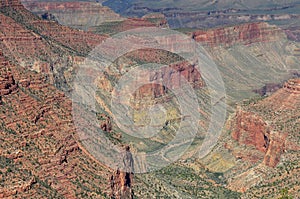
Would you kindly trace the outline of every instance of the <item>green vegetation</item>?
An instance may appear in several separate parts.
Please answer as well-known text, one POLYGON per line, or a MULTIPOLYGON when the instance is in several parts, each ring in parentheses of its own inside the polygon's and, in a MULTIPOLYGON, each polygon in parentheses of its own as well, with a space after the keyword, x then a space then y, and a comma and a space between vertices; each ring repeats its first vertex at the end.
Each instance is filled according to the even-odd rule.
POLYGON ((155 172, 146 174, 140 174, 136 175, 136 179, 137 183, 142 183, 147 187, 141 187, 135 186, 135 192, 139 195, 155 195, 159 198, 230 198, 235 199, 240 198, 240 194, 236 192, 231 191, 223 187, 221 184, 217 185, 212 184, 212 183, 208 181, 212 178, 207 176, 214 176, 218 178, 223 175, 219 173, 217 174, 210 173, 201 168, 198 172, 187 166, 189 165, 181 165, 175 163, 155 172))
POLYGON ((281 190, 281 196, 277 199, 293 199, 293 197, 288 194, 288 190, 289 189, 285 188, 281 190))
POLYGON ((100 34, 104 34, 113 35, 119 32, 119 28, 123 22, 121 21, 115 21, 113 22, 105 22, 102 24, 98 26, 92 27, 90 28, 94 31, 93 32, 100 34))

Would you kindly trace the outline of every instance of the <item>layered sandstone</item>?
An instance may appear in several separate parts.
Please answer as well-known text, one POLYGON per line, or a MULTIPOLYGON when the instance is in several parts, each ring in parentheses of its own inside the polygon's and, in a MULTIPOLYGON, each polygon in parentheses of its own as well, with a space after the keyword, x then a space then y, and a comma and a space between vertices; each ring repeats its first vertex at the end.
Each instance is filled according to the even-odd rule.
POLYGON ((114 91, 113 85, 117 84, 115 81, 122 76, 122 74, 131 70, 130 67, 138 63, 162 63, 166 66, 158 67, 154 67, 153 69, 145 70, 141 68, 140 75, 133 74, 132 81, 127 83, 132 86, 125 88, 128 89, 128 93, 132 93, 133 101, 147 102, 159 100, 164 97, 163 101, 168 102, 172 97, 172 92, 181 90, 186 85, 190 86, 191 89, 195 89, 197 90, 205 87, 205 83, 196 64, 189 63, 189 62, 180 60, 178 57, 163 51, 150 49, 142 49, 144 50, 139 50, 129 53, 123 58, 116 61, 113 70, 111 67, 107 72, 97 79, 97 84, 100 89, 106 93, 110 93, 114 91), (145 82, 141 85, 139 84, 145 82))
MULTIPOLYGON (((237 160, 236 166, 231 171, 229 179, 228 186, 231 189, 246 193, 246 195, 257 195, 262 196, 271 193, 267 190, 260 192, 264 189, 257 186, 253 188, 254 185, 261 184, 276 190, 279 188, 274 184, 271 186, 268 182, 285 182, 289 187, 293 187, 295 176, 299 172, 298 167, 293 166, 295 161, 299 158, 298 154, 300 149, 298 134, 300 128, 299 117, 300 96, 298 91, 299 83, 299 79, 291 79, 284 83, 283 87, 270 96, 262 100, 256 101, 250 101, 250 103, 237 110, 234 116, 230 121, 230 128, 232 140, 228 139, 225 147, 237 160)), ((294 188, 290 192, 295 193, 294 188)))
MULTIPOLYGON (((187 62, 179 62, 170 65, 167 67, 162 68, 158 71, 151 72, 146 74, 146 76, 140 77, 144 79, 148 79, 149 83, 140 87, 134 94, 135 99, 141 99, 144 97, 150 97, 154 99, 166 95, 170 91, 182 88, 186 84, 191 85, 191 88, 198 89, 204 86, 204 81, 202 80, 200 72, 196 68, 196 66, 191 64, 187 62)), ((138 82, 143 81, 140 79, 135 80, 138 82)))
POLYGON ((237 152, 239 150, 233 152, 236 156, 238 158, 245 160, 249 160, 254 163, 261 161, 263 156, 263 162, 266 166, 275 167, 280 161, 280 156, 284 153, 287 134, 282 132, 271 131, 271 127, 264 121, 262 117, 250 112, 246 112, 239 109, 234 119, 236 123, 233 125, 235 126, 232 133, 232 138, 237 141, 238 141, 239 145, 244 145, 249 147, 250 154, 244 156, 243 153, 237 152), (251 146, 255 147, 256 150, 260 151, 261 155, 256 156, 251 153, 250 145, 251 146))
POLYGON ((300 79, 292 79, 288 81, 284 84, 283 88, 289 92, 295 93, 296 94, 300 93, 300 79))
POLYGON ((168 27, 167 21, 165 17, 161 15, 156 14, 148 15, 140 19, 138 18, 130 18, 126 19, 121 17, 108 8, 109 7, 102 6, 98 3, 92 2, 42 2, 34 0, 26 0, 22 1, 22 2, 28 10, 37 14, 46 19, 57 21, 61 24, 71 27, 98 32, 102 32, 101 29, 107 29, 108 27, 112 28, 111 33, 120 32, 136 28, 145 27, 151 27, 155 26, 162 27, 168 27))
POLYGON ((257 103, 251 103, 245 110, 239 109, 236 114, 233 120, 232 138, 237 141, 238 141, 239 145, 254 146, 256 149, 264 154, 264 163, 268 166, 275 167, 280 161, 281 155, 287 150, 298 150, 299 147, 295 147, 297 143, 295 139, 296 136, 294 132, 299 128, 299 124, 297 120, 297 110, 300 104, 299 89, 299 79, 290 79, 284 83, 282 88, 269 97, 257 103))
POLYGON ((42 20, 31 13, 22 6, 16 6, 17 3, 11 4, 4 4, 2 0, 3 6, 3 11, 0 15, 0 46, 5 56, 25 67, 46 74, 49 82, 54 84, 59 88, 66 91, 70 89, 72 78, 76 65, 85 58, 81 57, 87 54, 96 46, 104 40, 108 36, 94 34, 90 32, 79 31, 68 27, 63 26, 53 21, 42 20))
POLYGON ((270 131, 266 123, 261 117, 253 115, 253 113, 249 112, 245 112, 241 110, 238 110, 235 117, 236 117, 236 125, 234 130, 232 133, 232 138, 237 141, 241 144, 250 145, 254 146, 256 149, 262 152, 266 152, 268 148, 269 144, 269 137, 270 131))
MULTIPOLYGON (((9 71, 7 71, 7 69, 3 67, 3 68, 0 69, 1 71, 2 77, 0 77, 0 96, 2 96, 10 94, 18 89, 18 86, 14 78, 13 74, 9 71)), ((7 64, 7 63, 3 57, 2 54, 1 50, 0 52, 0 64, 3 65, 7 64)))
POLYGON ((153 27, 157 25, 153 23, 148 20, 144 19, 134 18, 129 18, 125 20, 120 24, 118 25, 117 30, 119 32, 125 31, 127 30, 139 28, 146 27, 153 27))
MULTIPOLYGON (((30 40, 38 41, 40 43, 34 43, 35 47, 28 48, 31 50, 35 49, 37 51, 50 50, 54 51, 55 50, 62 54, 64 50, 65 51, 69 51, 70 49, 78 53, 86 54, 97 45, 103 41, 108 36, 99 35, 88 32, 81 31, 66 27, 59 24, 53 21, 42 20, 31 13, 22 6, 17 6, 13 5, 6 6, 6 11, 5 9, 4 14, 5 15, 1 14, 2 19, 1 20, 2 24, 1 29, 4 35, 2 37, 9 49, 13 50, 18 47, 24 50, 24 45, 28 43, 30 44, 34 42, 30 40), (50 45, 44 39, 51 40, 55 43, 55 46, 50 45), (16 12, 14 14, 11 12, 16 12), (14 45, 17 47, 12 47, 14 45), (14 41, 16 44, 13 44, 14 41)), ((50 52, 40 53, 40 56, 51 56, 50 52)), ((17 52, 21 55, 26 52, 21 52, 17 52)), ((31 53, 30 51, 27 53, 31 53)))
POLYGON ((211 46, 216 46, 220 45, 225 46, 230 46, 236 44, 241 44, 245 45, 258 42, 276 41, 280 37, 284 36, 284 32, 276 26, 273 26, 263 22, 257 23, 248 23, 235 26, 218 28, 206 30, 202 30, 196 31, 192 33, 192 38, 199 42, 207 44, 211 46))
POLYGON ((1 158, 0 171, 0 179, 4 180, 4 184, 0 183, 0 197, 14 197, 21 198, 36 197, 40 198, 51 197, 77 198, 92 197, 101 198, 105 191, 109 169, 99 164, 96 164, 93 158, 86 154, 84 148, 77 142, 75 129, 72 122, 71 107, 71 102, 62 92, 57 90, 54 86, 47 84, 46 78, 43 75, 29 71, 22 67, 9 63, 1 54, 0 59, 1 68, 0 73, 1 102, 0 109, 0 120, 1 124, 0 139, 0 146, 1 158), (84 183, 89 180, 88 186, 84 183))

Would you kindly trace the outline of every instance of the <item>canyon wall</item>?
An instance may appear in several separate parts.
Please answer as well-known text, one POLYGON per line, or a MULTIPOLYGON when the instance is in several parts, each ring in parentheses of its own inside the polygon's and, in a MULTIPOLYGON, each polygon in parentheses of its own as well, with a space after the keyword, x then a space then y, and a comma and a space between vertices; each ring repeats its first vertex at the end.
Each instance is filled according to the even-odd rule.
POLYGON ((192 38, 199 42, 213 46, 223 45, 224 46, 229 46, 237 44, 245 45, 258 42, 266 42, 275 41, 279 38, 284 36, 284 32, 277 27, 268 24, 263 22, 257 23, 248 23, 234 26, 230 27, 218 28, 207 30, 202 30, 196 31, 192 33, 192 38))
MULTIPOLYGON (((228 175, 228 188, 242 192, 251 197, 256 194, 264 195, 267 193, 271 194, 270 189, 264 189, 262 185, 271 186, 267 183, 276 181, 286 183, 289 187, 293 187, 293 184, 297 177, 297 169, 292 162, 299 158, 298 154, 300 149, 299 138, 298 134, 300 127, 299 118, 300 114, 298 110, 300 105, 299 79, 290 79, 284 83, 283 87, 268 97, 258 101, 253 100, 239 108, 230 120, 230 136, 224 144, 225 149, 236 158, 235 166, 228 175), (262 186, 253 186, 258 184, 262 186)), ((277 186, 273 183, 272 190, 278 190, 277 186)), ((293 189, 288 189, 293 193, 298 192, 293 189)))
POLYGON ((72 103, 63 92, 59 91, 52 85, 48 84, 46 78, 41 74, 30 71, 21 66, 17 66, 11 63, 0 53, 0 122, 1 126, 0 137, 0 153, 1 151, 0 178, 3 183, 0 184, 0 197, 11 197, 26 198, 30 197, 43 198, 55 197, 74 198, 96 197, 100 198, 104 195, 110 193, 106 189, 108 176, 110 172, 108 168, 96 163, 95 161, 78 142, 77 135, 72 119, 72 103))

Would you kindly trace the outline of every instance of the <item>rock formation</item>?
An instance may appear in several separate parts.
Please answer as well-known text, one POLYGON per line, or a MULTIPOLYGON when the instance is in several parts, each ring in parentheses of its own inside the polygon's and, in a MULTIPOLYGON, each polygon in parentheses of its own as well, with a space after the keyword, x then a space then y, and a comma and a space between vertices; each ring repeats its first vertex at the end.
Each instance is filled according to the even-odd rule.
POLYGON ((134 171, 132 154, 131 154, 129 146, 125 146, 125 152, 123 155, 123 164, 125 165, 121 165, 121 170, 117 169, 111 176, 110 178, 111 196, 112 199, 132 199, 133 197, 133 188, 132 190, 133 182, 133 173, 134 171))
POLYGON ((76 136, 76 132, 72 122, 71 107, 71 101, 60 91, 53 86, 49 84, 44 76, 11 63, 1 54, 0 57, 0 94, 1 98, 0 111, 0 123, 1 127, 0 136, 0 172, 0 197, 13 198, 11 197, 26 198, 30 197, 41 198, 50 197, 77 198, 94 197, 95 192, 98 197, 105 195, 107 182, 100 179, 106 179, 110 172, 108 168, 96 163, 77 141, 76 136), (92 174, 85 171, 90 170, 92 174), (84 183, 89 181, 88 185, 84 183))
POLYGON ((156 26, 164 28, 168 28, 169 26, 166 18, 163 14, 151 13, 152 14, 148 14, 142 17, 142 19, 143 19, 154 22, 156 25, 156 26))
POLYGON ((153 27, 157 25, 145 19, 133 18, 129 18, 125 20, 120 24, 118 25, 117 30, 119 32, 120 32, 132 29, 146 27, 153 27))
POLYGON ((235 116, 236 118, 236 124, 235 128, 232 133, 232 138, 237 141, 241 144, 250 145, 254 146, 256 149, 262 152, 266 152, 270 142, 269 138, 270 136, 270 131, 267 125, 263 120, 261 117, 253 115, 253 113, 243 112, 245 111, 239 110, 238 111, 235 116))
MULTIPOLYGON (((8 95, 9 94, 17 90, 18 89, 18 85, 17 85, 13 75, 11 72, 7 71, 7 68, 3 67, 0 69, 2 74, 3 74, 1 78, 0 76, 0 96, 8 95)), ((0 64, 3 65, 7 64, 7 63, 3 57, 1 51, 0 54, 0 64)))
MULTIPOLYGON (((77 138, 77 133, 73 124, 71 102, 66 95, 48 82, 53 83, 57 86, 71 80, 76 66, 93 48, 107 37, 62 26, 51 20, 42 20, 29 12, 17 1, 1 0, 0 24, 0 104, 0 197, 17 198, 104 198, 110 196, 117 198, 132 198, 133 174, 131 151, 127 148, 123 155, 124 163, 119 170, 113 171, 92 156, 77 138)), ((138 197, 182 198, 191 196, 217 198, 219 193, 232 194, 232 198, 238 198, 236 191, 255 194, 246 198, 265 197, 266 193, 257 193, 253 191, 259 189, 255 185, 263 183, 259 190, 274 188, 273 184, 278 182, 293 187, 292 193, 299 193, 299 188, 295 183, 299 175, 299 140, 299 79, 294 79, 285 83, 284 88, 280 89, 271 96, 259 101, 252 101, 237 111, 230 122, 228 136, 220 141, 221 145, 215 147, 222 151, 211 159, 223 161, 218 167, 226 167, 222 175, 208 172, 204 166, 196 160, 179 161, 153 174, 149 173, 134 179, 135 193, 138 197), (223 187, 227 179, 228 187, 223 187)), ((124 58, 127 62, 123 62, 101 77, 99 85, 103 99, 100 104, 105 113, 100 116, 100 126, 109 136, 115 133, 113 117, 107 105, 110 98, 106 98, 112 91, 113 86, 122 75, 140 62, 156 62, 169 66, 157 73, 149 73, 147 77, 152 83, 139 88, 134 95, 137 100, 149 97, 152 104, 158 103, 161 97, 169 97, 167 88, 157 83, 158 77, 165 81, 170 80, 170 87, 180 87, 180 77, 185 78, 199 96, 202 104, 210 103, 200 72, 196 70, 194 65, 185 62, 169 54, 160 51, 140 50, 124 58), (165 57, 166 63, 160 60, 165 57)), ((204 31, 196 31, 193 37, 198 41, 213 47, 220 45, 226 47, 233 45, 240 46, 236 51, 256 42, 262 45, 254 46, 248 51, 254 54, 255 60, 271 59, 260 52, 265 43, 276 40, 277 36, 282 36, 280 30, 263 23, 255 23, 204 31)), ((158 148, 176 132, 184 118, 176 112, 173 102, 164 98, 166 104, 167 120, 163 127, 163 133, 148 142, 141 143, 139 139, 137 145, 143 149, 149 146, 158 148)), ((156 16, 147 16, 142 19, 129 19, 122 21, 119 31, 137 27, 164 26, 166 21, 157 21, 156 16)), ((224 74, 234 78, 241 79, 234 72, 249 68, 249 61, 243 69, 239 64, 244 60, 237 60, 227 64, 233 73, 224 74)), ((205 128, 206 118, 209 118, 209 110, 203 109, 200 114, 206 115, 201 122, 205 128)), ((265 70, 254 71, 270 73, 269 68, 261 67, 265 70)), ((272 56, 275 63, 283 57, 272 56)), ((223 61, 216 50, 216 60, 223 61)), ((249 84, 249 76, 241 80, 249 84)), ((202 134, 195 141, 202 142, 202 134)), ((253 67, 262 62, 254 62, 253 67)), ((272 68, 277 69, 275 64, 272 68)))
POLYGON ((263 22, 257 23, 249 23, 228 27, 211 29, 207 30, 202 30, 196 31, 191 34, 192 38, 199 42, 206 44, 213 47, 219 45, 230 46, 234 44, 241 44, 245 45, 257 42, 276 41, 278 37, 284 35, 284 32, 277 27, 276 26, 272 26, 268 24, 263 22))
MULTIPOLYGON (((135 99, 141 99, 144 97, 149 97, 153 99, 166 95, 167 92, 173 89, 179 89, 185 83, 189 83, 193 88, 198 89, 204 86, 204 81, 203 81, 199 72, 195 67, 195 65, 192 65, 186 62, 179 62, 175 64, 172 64, 168 67, 163 68, 159 71, 153 72, 142 78, 147 78, 151 83, 141 86, 134 94, 135 99), (164 82, 164 85, 161 83, 164 82)), ((137 82, 142 80, 137 79, 137 82)))
MULTIPOLYGON (((261 118, 263 117, 258 116, 253 113, 240 110, 238 110, 234 119, 236 123, 232 133, 232 138, 237 141, 238 141, 239 145, 252 146, 256 148, 257 150, 261 152, 264 157, 263 163, 267 166, 274 167, 280 162, 280 158, 285 149, 285 145, 287 134, 274 131, 272 131, 270 126, 261 118)), ((236 155, 236 157, 244 160, 248 160, 254 163, 261 161, 261 156, 253 156, 250 154, 245 155, 236 151, 232 152, 236 155)))
POLYGON ((300 79, 292 79, 288 81, 284 84, 283 88, 287 91, 292 93, 299 94, 300 90, 300 79))
POLYGON ((297 133, 300 127, 298 117, 300 116, 298 110, 300 105, 299 84, 299 79, 291 79, 284 83, 283 87, 270 96, 262 100, 254 101, 237 109, 235 114, 230 120, 230 129, 232 140, 228 138, 224 147, 235 157, 237 162, 235 167, 231 171, 228 186, 231 189, 247 193, 247 195, 259 193, 264 196, 264 193, 258 191, 263 188, 257 185, 255 189, 250 189, 255 184, 266 184, 271 181, 284 182, 292 186, 294 180, 294 176, 297 172, 297 167, 291 166, 287 168, 286 165, 289 165, 289 162, 297 159, 300 148, 297 133), (282 168, 289 171, 286 173, 282 172, 282 168), (280 174, 274 176, 274 172, 279 172, 280 174))
POLYGON ((63 26, 54 21, 43 20, 34 15, 27 10, 17 1, 1 1, 0 25, 0 47, 4 55, 10 59, 25 67, 47 75, 49 82, 54 84, 59 88, 65 91, 69 90, 72 79, 72 75, 77 64, 83 60, 85 55, 108 36, 93 34, 93 33, 76 30, 68 27, 63 26))
POLYGON ((108 116, 104 114, 101 114, 100 117, 100 125, 101 129, 105 132, 111 132, 112 130, 112 125, 111 118, 108 116))

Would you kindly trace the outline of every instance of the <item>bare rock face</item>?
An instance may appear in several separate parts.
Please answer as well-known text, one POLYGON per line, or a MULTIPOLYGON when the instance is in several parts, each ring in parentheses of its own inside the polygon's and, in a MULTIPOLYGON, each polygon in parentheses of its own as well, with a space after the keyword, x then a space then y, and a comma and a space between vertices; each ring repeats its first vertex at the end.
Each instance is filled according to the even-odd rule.
MULTIPOLYGON (((299 141, 299 110, 300 103, 299 86, 299 79, 291 79, 284 83, 283 87, 265 99, 257 101, 253 101, 237 110, 230 123, 230 130, 232 140, 228 139, 224 145, 236 159, 237 163, 236 167, 231 170, 231 178, 229 178, 228 187, 233 190, 244 192, 259 193, 249 189, 260 183, 266 183, 276 181, 280 181, 291 184, 295 180, 294 176, 298 172, 297 167, 285 168, 286 165, 297 160, 300 148, 299 141), (281 167, 289 171, 287 172, 281 172, 281 167), (279 175, 273 175, 279 171, 279 175)), ((276 184, 272 187, 276 188, 276 184)))
POLYGON ((300 79, 292 79, 288 81, 283 85, 285 86, 283 86, 286 91, 287 89, 287 91, 292 93, 299 94, 300 92, 300 79))
POLYGON ((254 146, 256 149, 262 152, 266 152, 267 149, 269 145, 269 135, 270 133, 266 123, 263 121, 261 117, 253 115, 253 113, 245 112, 244 112, 240 110, 236 113, 236 125, 235 129, 232 133, 232 138, 237 141, 241 144, 250 145, 254 146))
POLYGON ((101 114, 100 117, 100 125, 101 129, 105 132, 111 132, 112 130, 112 125, 111 118, 108 116, 104 114, 101 114))
POLYGON ((117 170, 111 175, 110 180, 111 194, 111 198, 116 199, 132 199, 133 197, 133 192, 132 188, 133 184, 133 174, 134 170, 133 165, 133 161, 132 154, 131 154, 129 146, 128 145, 125 149, 125 153, 123 155, 123 161, 124 165, 122 165, 122 170, 117 170))
MULTIPOLYGON (((232 134, 232 138, 237 141, 238 141, 239 145, 252 146, 257 150, 261 152, 264 157, 262 162, 267 166, 274 167, 280 162, 280 158, 284 151, 287 134, 271 131, 271 127, 259 116, 253 113, 240 110, 238 110, 235 117, 235 121, 234 128, 232 134)), ((251 155, 251 149, 249 149, 249 155, 243 155, 243 153, 234 152, 237 158, 240 158, 246 160, 250 160, 250 162, 256 162, 261 161, 261 156, 256 156, 251 155)))
POLYGON ((285 146, 287 134, 283 134, 278 132, 271 132, 270 137, 270 141, 264 158, 263 162, 266 166, 273 167, 277 166, 277 165, 280 161, 281 156, 284 152, 285 150, 285 146))
MULTIPOLYGON (((199 70, 197 68, 196 64, 190 63, 186 61, 180 60, 171 61, 173 57, 165 52, 156 50, 144 49, 142 50, 138 50, 129 54, 122 60, 116 62, 115 71, 111 70, 106 74, 98 78, 97 84, 100 89, 108 93, 113 92, 113 85, 116 84, 112 80, 120 77, 122 73, 130 70, 130 68, 133 64, 137 60, 142 63, 158 63, 162 62, 162 60, 166 61, 165 66, 159 68, 159 70, 155 70, 146 72, 143 75, 135 76, 132 82, 131 81, 132 85, 138 84, 140 82, 148 82, 141 86, 137 86, 132 96, 134 101, 146 100, 146 99, 154 100, 158 98, 167 96, 167 94, 171 94, 171 90, 174 89, 175 90, 180 88, 184 84, 189 84, 192 88, 196 89, 200 89, 205 87, 205 83, 201 75, 199 70), (122 64, 117 64, 120 62, 122 64)), ((132 87, 128 87, 128 92, 131 92, 132 87)))
MULTIPOLYGON (((149 73, 145 78, 149 79, 150 84, 144 85, 137 90, 134 94, 135 99, 141 99, 144 97, 157 98, 165 95, 169 90, 173 89, 177 89, 181 87, 183 83, 182 80, 183 80, 190 84, 194 88, 198 89, 204 86, 204 83, 199 72, 195 67, 195 65, 192 65, 186 62, 180 62, 178 63, 172 64, 168 67, 164 68, 158 72, 153 73, 149 73), (165 82, 166 84, 162 86, 161 82, 165 82)), ((139 81, 141 80, 137 80, 137 82, 139 81)))
POLYGON ((278 38, 279 35, 284 35, 283 31, 276 27, 263 22, 253 23, 243 24, 231 27, 219 28, 213 29, 206 31, 205 30, 192 33, 192 38, 198 42, 202 42, 207 44, 211 46, 216 46, 221 45, 226 46, 230 46, 234 44, 243 44, 245 45, 257 42, 274 41, 278 38))
POLYGON ((2 54, 0 51, 0 62, 2 62, 3 67, 1 67, 1 70, 4 72, 1 72, 2 76, 0 76, 0 96, 7 95, 18 89, 18 85, 17 85, 13 75, 11 72, 7 71, 7 68, 5 68, 5 65, 9 63, 5 62, 3 56, 2 58, 2 54))

